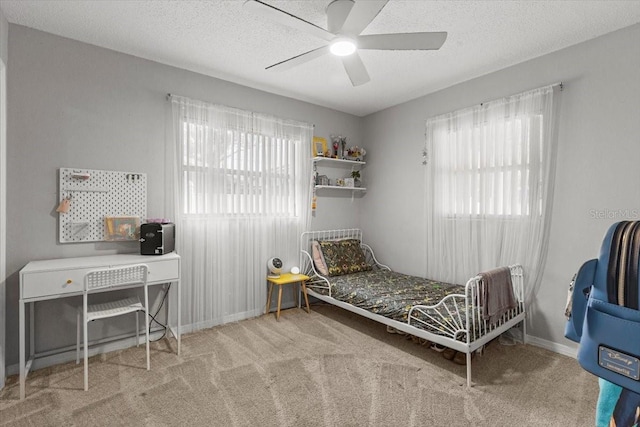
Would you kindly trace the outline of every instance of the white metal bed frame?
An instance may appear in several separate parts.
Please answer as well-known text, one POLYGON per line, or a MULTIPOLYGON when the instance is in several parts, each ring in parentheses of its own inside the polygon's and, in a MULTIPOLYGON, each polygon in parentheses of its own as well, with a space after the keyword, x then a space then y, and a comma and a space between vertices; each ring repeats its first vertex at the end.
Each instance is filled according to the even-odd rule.
POLYGON ((370 247, 362 242, 362 231, 358 229, 338 229, 305 232, 301 236, 301 247, 300 264, 301 272, 312 278, 306 284, 308 294, 316 298, 404 332, 447 347, 466 354, 467 387, 471 387, 471 358, 473 353, 482 349, 484 345, 504 332, 522 322, 522 342, 526 341, 526 332, 523 275, 523 268, 519 265, 509 265, 517 306, 506 313, 497 321, 492 324, 482 319, 481 309, 475 302, 481 294, 480 276, 470 277, 465 286, 465 294, 450 294, 434 305, 416 305, 410 309, 407 323, 397 321, 338 300, 332 297, 329 281, 316 270, 311 253, 311 242, 315 240, 334 240, 351 238, 360 240, 368 264, 372 265, 374 269, 392 270, 387 266, 379 263, 370 247), (419 316, 425 317, 438 326, 437 333, 428 330, 436 330, 432 324, 424 321, 419 316), (318 288, 324 290, 327 294, 316 292, 318 288))

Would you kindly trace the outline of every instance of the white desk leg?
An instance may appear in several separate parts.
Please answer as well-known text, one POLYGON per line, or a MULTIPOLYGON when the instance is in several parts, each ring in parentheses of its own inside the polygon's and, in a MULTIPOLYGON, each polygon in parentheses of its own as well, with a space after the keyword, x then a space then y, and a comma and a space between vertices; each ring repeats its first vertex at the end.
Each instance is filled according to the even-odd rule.
MULTIPOLYGON (((28 304, 29 310, 29 318, 30 316, 29 325, 29 346, 30 344, 29 359, 28 365, 29 367, 34 358, 35 354, 35 302, 31 302, 28 304)), ((27 376, 29 371, 27 368, 26 372, 27 376)))
POLYGON ((177 309, 177 344, 178 342, 177 351, 178 355, 180 355, 181 347, 181 291, 181 282, 179 278, 177 281, 177 294, 178 292, 177 301, 178 306, 177 309))
POLYGON ((25 302, 20 298, 19 305, 19 359, 20 381, 20 400, 24 400, 25 396, 26 369, 25 362, 25 302))

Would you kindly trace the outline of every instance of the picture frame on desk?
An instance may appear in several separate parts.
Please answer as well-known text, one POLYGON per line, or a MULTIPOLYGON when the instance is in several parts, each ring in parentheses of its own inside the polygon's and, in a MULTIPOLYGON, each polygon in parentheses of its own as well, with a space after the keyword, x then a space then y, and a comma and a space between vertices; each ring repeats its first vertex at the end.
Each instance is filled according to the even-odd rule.
POLYGON ((137 241, 139 238, 140 222, 140 218, 135 216, 107 216, 105 219, 105 241, 137 241))

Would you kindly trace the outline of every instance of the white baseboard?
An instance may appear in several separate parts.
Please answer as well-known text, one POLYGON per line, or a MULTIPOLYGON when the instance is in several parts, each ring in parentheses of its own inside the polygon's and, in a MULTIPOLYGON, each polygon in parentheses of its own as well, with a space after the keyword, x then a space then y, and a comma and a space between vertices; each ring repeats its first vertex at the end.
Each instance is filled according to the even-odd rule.
POLYGON ((261 316, 263 313, 262 309, 257 309, 250 311, 239 313, 229 316, 220 317, 203 322, 200 322, 181 326, 181 333, 183 334, 195 332, 199 330, 211 328, 217 326, 224 324, 236 322, 243 320, 261 316))
POLYGON ((577 347, 572 347, 567 345, 561 344, 546 340, 533 336, 527 335, 526 341, 528 345, 529 344, 549 350, 553 352, 561 354, 573 358, 577 358, 577 347))

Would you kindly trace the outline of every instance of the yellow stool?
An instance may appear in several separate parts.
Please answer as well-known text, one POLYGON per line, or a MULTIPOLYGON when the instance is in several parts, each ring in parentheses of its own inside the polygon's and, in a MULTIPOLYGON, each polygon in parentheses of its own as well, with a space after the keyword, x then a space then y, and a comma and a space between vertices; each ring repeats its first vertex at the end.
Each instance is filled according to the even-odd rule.
POLYGON ((306 281, 310 279, 309 276, 302 274, 297 274, 285 273, 276 278, 266 277, 269 284, 268 296, 265 310, 265 314, 269 313, 271 303, 273 287, 275 285, 279 286, 277 311, 275 319, 279 320, 281 306, 282 290, 282 286, 284 285, 300 283, 303 293, 306 305, 307 312, 310 313, 308 298, 306 287, 306 281))

